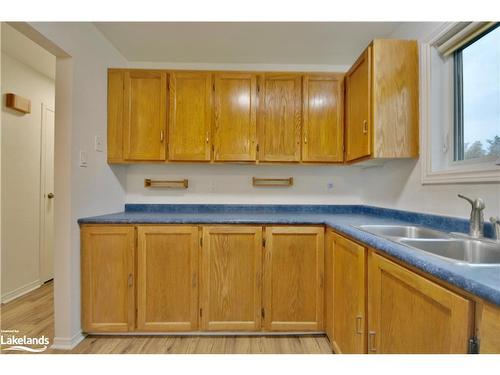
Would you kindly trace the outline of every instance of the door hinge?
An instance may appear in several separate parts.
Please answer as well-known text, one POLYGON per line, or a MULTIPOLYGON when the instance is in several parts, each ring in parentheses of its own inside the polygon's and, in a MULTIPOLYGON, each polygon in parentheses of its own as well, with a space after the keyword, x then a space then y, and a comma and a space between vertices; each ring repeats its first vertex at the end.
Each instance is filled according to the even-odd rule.
POLYGON ((264 321, 265 319, 265 310, 263 307, 261 310, 261 316, 264 321))
POLYGON ((468 348, 468 354, 479 354, 479 342, 476 336, 474 336, 469 339, 468 348))
POLYGON ((200 319, 202 316, 202 308, 200 308, 199 311, 200 315, 200 319))

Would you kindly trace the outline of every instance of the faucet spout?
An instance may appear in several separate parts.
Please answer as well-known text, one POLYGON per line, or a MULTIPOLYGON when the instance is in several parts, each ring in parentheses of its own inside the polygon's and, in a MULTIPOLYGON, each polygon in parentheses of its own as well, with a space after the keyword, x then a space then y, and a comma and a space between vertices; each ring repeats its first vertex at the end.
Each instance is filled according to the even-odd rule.
POLYGON ((472 207, 471 208, 469 231, 470 236, 476 238, 482 237, 484 233, 484 215, 483 211, 485 207, 485 203, 481 198, 473 199, 467 197, 460 194, 458 194, 458 197, 464 199, 470 203, 472 207))

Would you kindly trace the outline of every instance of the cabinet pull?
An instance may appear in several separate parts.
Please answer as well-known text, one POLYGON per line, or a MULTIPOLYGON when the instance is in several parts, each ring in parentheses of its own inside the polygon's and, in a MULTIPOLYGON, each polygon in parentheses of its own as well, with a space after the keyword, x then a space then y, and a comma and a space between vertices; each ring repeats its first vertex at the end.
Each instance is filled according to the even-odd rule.
POLYGON ((208 145, 209 141, 209 133, 207 130, 206 137, 206 142, 208 145))
POLYGON ((164 133, 163 129, 160 133, 160 142, 163 142, 164 140, 164 133))
POLYGON ((356 317, 356 334, 363 334, 362 327, 362 317, 363 316, 359 315, 357 316, 356 317))
POLYGON ((128 287, 132 287, 133 285, 133 275, 130 273, 129 272, 128 279, 128 287))
POLYGON ((375 338, 376 332, 372 331, 371 330, 368 334, 368 340, 369 352, 375 352, 377 351, 375 345, 375 338))
POLYGON ((363 134, 367 134, 368 132, 368 125, 367 120, 364 120, 363 123, 363 134))
POLYGON ((304 144, 307 144, 308 142, 307 136, 305 136, 304 139, 304 144))

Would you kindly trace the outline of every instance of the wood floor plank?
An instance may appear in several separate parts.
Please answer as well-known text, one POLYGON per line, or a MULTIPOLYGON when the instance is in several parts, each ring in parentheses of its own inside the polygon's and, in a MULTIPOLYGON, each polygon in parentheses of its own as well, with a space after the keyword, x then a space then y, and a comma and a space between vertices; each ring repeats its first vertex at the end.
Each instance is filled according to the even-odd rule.
MULTIPOLYGON (((76 347, 70 351, 64 351, 49 349, 44 353, 104 354, 258 354, 332 354, 326 336, 322 335, 292 336, 166 336, 119 336, 89 335, 76 347)), ((38 337, 44 335, 52 342, 54 337, 53 288, 53 283, 49 282, 37 289, 23 296, 0 307, 0 329, 5 330, 18 329, 17 336, 23 336, 38 337)), ((10 352, 1 350, 2 354, 19 354, 22 352, 10 352)))

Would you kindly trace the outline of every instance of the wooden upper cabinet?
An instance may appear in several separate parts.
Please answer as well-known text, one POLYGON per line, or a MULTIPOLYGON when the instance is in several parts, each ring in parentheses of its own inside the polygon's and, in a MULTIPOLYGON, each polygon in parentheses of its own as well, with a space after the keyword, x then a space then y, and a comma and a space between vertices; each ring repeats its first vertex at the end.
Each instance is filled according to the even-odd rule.
POLYGON ((258 226, 207 226, 203 228, 203 245, 202 250, 200 316, 202 329, 210 331, 251 331, 260 330, 261 324, 261 288, 262 266, 262 227, 258 226))
POLYGON ((198 280, 199 230, 197 226, 137 226, 138 239, 137 260, 138 264, 137 279, 137 330, 142 331, 170 332, 181 331, 192 331, 198 329, 198 280))
POLYGON ((126 332, 134 330, 135 317, 134 304, 134 279, 135 235, 134 228, 130 226, 117 226, 103 225, 101 226, 84 226, 81 231, 82 265, 81 285, 82 301, 82 324, 84 332, 126 332))
POLYGON ((332 345, 335 353, 358 354, 366 353, 366 252, 366 248, 348 239, 337 234, 333 234, 333 314, 334 318, 333 323, 333 338, 332 345))
POLYGON ((345 126, 346 132, 345 145, 346 161, 350 161, 370 156, 371 152, 371 118, 370 114, 371 108, 371 47, 368 47, 346 75, 346 112, 345 126))
POLYGON ((210 161, 211 157, 211 107, 212 85, 211 74, 206 72, 172 72, 169 77, 169 123, 168 152, 169 160, 176 161, 210 161))
POLYGON ((256 155, 256 75, 248 73, 223 73, 215 75, 214 114, 214 161, 256 161, 256 155))
POLYGON ((263 284, 264 288, 264 328, 269 331, 323 331, 323 305, 324 293, 323 289, 324 245, 324 227, 271 226, 266 228, 265 237, 266 237, 263 284))
POLYGON ((413 158, 418 157, 419 147, 419 79, 418 46, 416 41, 406 40, 382 40, 376 39, 364 52, 346 75, 346 161, 351 161, 368 157, 375 158, 413 158))
POLYGON ((369 293, 368 304, 368 353, 377 353, 388 354, 392 353, 407 354, 466 354, 468 350, 468 343, 472 333, 472 302, 436 284, 429 280, 374 253, 370 253, 369 261, 368 286, 369 293))
POLYGON ((259 78, 259 105, 258 128, 258 143, 259 147, 258 158, 260 161, 283 162, 295 162, 300 160, 301 116, 301 76, 298 74, 265 74, 259 78))
POLYGON ((110 70, 108 73, 108 88, 107 111, 107 155, 108 163, 118 163, 123 162, 123 123, 124 101, 124 77, 125 73, 122 71, 118 71, 110 70))
POLYGON ((125 94, 124 117, 124 159, 135 161, 160 161, 165 160, 166 131, 167 87, 167 72, 143 71, 136 71, 132 70, 125 73, 125 94))
POLYGON ((303 79, 303 117, 304 121, 303 128, 302 161, 307 162, 343 162, 343 146, 344 142, 343 137, 343 84, 344 76, 337 74, 315 74, 313 75, 305 75, 303 79))

